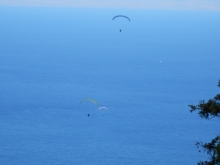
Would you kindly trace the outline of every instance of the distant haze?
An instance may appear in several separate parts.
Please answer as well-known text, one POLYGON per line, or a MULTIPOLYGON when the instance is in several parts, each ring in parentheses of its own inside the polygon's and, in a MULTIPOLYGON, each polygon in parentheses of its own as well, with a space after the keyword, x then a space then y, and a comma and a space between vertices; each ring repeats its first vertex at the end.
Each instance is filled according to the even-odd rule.
POLYGON ((58 6, 67 7, 65 6, 74 7, 89 7, 104 8, 102 7, 109 8, 134 8, 153 9, 158 9, 179 10, 215 10, 220 11, 220 1, 218 0, 165 0, 104 0, 106 1, 100 0, 0 0, 0 6, 58 6))

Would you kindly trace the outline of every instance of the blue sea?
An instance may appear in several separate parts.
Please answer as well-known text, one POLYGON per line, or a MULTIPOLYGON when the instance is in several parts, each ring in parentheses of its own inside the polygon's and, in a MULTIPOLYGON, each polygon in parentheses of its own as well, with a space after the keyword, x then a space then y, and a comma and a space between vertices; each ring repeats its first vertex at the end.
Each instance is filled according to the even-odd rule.
POLYGON ((213 98, 220 91, 217 85, 220 78, 220 12, 214 11, 182 11, 117 9, 64 8, 46 7, 0 7, 0 133, 0 165, 139 165, 193 165, 202 160, 208 160, 208 154, 199 151, 194 144, 198 141, 208 142, 219 134, 219 119, 206 120, 199 117, 198 112, 190 113, 189 104, 198 104, 200 100, 207 100, 213 98), (130 22, 123 18, 111 19, 119 13, 128 16, 131 20, 130 22), (91 102, 79 103, 87 97, 98 101, 98 106, 91 102), (98 108, 107 106, 108 110, 98 108))

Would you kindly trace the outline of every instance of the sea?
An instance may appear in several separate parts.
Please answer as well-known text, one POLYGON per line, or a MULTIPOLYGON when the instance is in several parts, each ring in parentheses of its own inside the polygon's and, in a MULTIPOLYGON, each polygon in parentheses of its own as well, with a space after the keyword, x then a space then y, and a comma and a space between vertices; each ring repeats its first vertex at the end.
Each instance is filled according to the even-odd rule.
POLYGON ((198 105, 202 99, 206 101, 213 98, 220 90, 217 85, 220 78, 220 11, 191 11, 131 9, 51 7, 8 7, 0 6, 0 147, 0 165, 147 165, 194 165, 203 160, 209 160, 209 156, 194 144, 198 142, 208 142, 215 137, 220 134, 220 120, 215 118, 208 120, 200 117, 198 112, 191 113, 189 105, 198 105), (129 17, 130 21, 124 17, 112 18, 118 15, 123 15, 129 17))

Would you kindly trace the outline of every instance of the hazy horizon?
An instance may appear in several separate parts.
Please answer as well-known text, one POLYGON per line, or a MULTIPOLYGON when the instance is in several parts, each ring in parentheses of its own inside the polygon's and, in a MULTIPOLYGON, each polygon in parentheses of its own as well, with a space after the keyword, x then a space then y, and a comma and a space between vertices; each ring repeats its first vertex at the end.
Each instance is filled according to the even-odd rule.
POLYGON ((8 1, 4 0, 0 0, 0 6, 33 6, 54 7, 70 7, 91 8, 120 8, 141 9, 146 9, 167 10, 201 10, 216 11, 220 11, 220 2, 216 0, 209 1, 203 0, 202 1, 196 0, 179 0, 181 1, 168 0, 164 1, 160 0, 153 1, 149 0, 143 1, 145 0, 141 0, 135 1, 129 0, 127 1, 123 0, 117 1, 119 0, 105 1, 94 0, 92 1, 86 0, 82 1, 78 0, 70 1, 72 0, 63 0, 65 1, 59 0, 54 1, 50 0, 45 1, 39 0, 30 0, 32 1, 19 0, 21 1, 13 0, 8 1))

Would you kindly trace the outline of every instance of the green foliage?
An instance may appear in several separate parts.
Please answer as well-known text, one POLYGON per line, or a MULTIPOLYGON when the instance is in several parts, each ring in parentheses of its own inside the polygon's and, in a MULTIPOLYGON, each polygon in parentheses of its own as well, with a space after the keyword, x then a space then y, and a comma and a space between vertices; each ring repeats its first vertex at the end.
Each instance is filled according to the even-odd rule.
POLYGON ((217 161, 220 162, 220 143, 219 142, 216 148, 217 156, 217 161))
MULTIPOLYGON (((200 117, 208 119, 215 117, 220 117, 220 94, 218 94, 212 99, 208 100, 208 102, 203 101, 205 100, 200 101, 200 104, 198 105, 189 105, 190 109, 191 108, 190 112, 196 111, 198 110, 199 112, 197 113, 201 116, 200 117)), ((218 85, 220 88, 220 81, 219 79, 218 85)))
MULTIPOLYGON (((190 112, 196 111, 200 111, 197 113, 199 114, 201 118, 209 119, 215 117, 216 117, 220 118, 220 94, 217 94, 214 98, 209 100, 206 103, 203 99, 198 105, 189 105, 190 109, 191 108, 190 112)), ((197 148, 202 147, 204 151, 205 152, 210 156, 209 159, 211 160, 207 161, 202 161, 198 162, 198 165, 220 165, 220 136, 218 136, 216 137, 208 143, 198 142, 196 144, 197 148)), ((218 86, 219 88, 220 86, 220 81, 219 79, 218 86)), ((199 152, 201 152, 200 149, 199 152)))
MULTIPOLYGON (((220 136, 218 136, 215 138, 210 142, 209 143, 197 142, 196 145, 198 148, 201 147, 202 147, 207 154, 210 155, 210 161, 201 161, 197 164, 200 165, 220 165, 220 136)), ((200 150, 199 152, 201 152, 200 150)))

